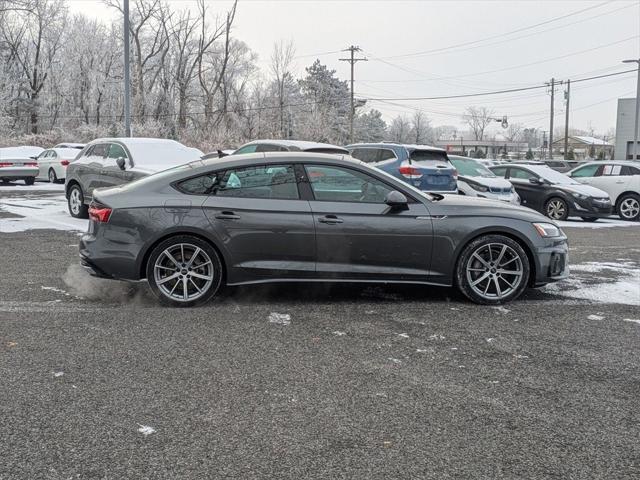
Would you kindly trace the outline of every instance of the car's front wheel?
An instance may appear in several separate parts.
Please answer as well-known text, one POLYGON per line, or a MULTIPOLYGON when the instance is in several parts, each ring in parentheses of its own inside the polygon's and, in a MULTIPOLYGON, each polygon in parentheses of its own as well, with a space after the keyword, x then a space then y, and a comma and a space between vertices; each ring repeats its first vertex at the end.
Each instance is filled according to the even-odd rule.
POLYGON ((68 209, 72 217, 76 218, 87 219, 88 217, 88 207, 84 203, 84 198, 83 193, 79 185, 75 184, 69 189, 68 204, 68 209))
POLYGON ((620 218, 624 220, 628 220, 632 221, 640 219, 640 195, 631 193, 629 194, 625 194, 618 202, 617 211, 620 218))
POLYGON ((484 235, 473 241, 463 249, 458 261, 456 271, 456 278, 457 284, 462 293, 474 302, 482 304, 501 304, 517 298, 525 289, 529 280, 530 268, 529 261, 526 253, 518 242, 508 237, 501 235, 484 235))
POLYGON ((562 221, 567 219, 569 212, 569 208, 567 202, 561 198, 555 197, 548 200, 545 205, 545 212, 546 216, 554 220, 562 221))
POLYGON ((208 301, 217 293, 222 281, 222 266, 220 258, 215 249, 208 243, 200 238, 189 235, 181 235, 167 239, 155 247, 149 256, 146 268, 146 276, 152 291, 163 304, 176 307, 190 307, 202 304, 208 301))

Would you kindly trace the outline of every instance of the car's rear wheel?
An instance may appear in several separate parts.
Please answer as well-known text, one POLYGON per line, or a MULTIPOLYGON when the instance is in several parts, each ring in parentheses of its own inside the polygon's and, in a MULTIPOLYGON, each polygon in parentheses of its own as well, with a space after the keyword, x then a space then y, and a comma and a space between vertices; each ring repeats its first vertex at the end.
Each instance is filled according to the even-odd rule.
POLYGON ((68 204, 68 209, 72 217, 76 218, 87 219, 88 217, 88 207, 84 203, 84 198, 83 193, 79 185, 75 184, 69 189, 68 204))
POLYGON ((210 244, 200 238, 189 235, 182 235, 167 239, 154 248, 149 257, 146 268, 146 276, 152 291, 162 303, 176 307, 190 307, 202 304, 208 301, 217 293, 222 281, 222 266, 218 253, 210 244))
POLYGON ((26 177, 28 178, 24 178, 24 181, 25 185, 31 186, 32 185, 35 183, 35 177, 26 177))
POLYGON ((557 197, 553 197, 546 202, 545 207, 545 212, 546 216, 552 219, 561 221, 567 219, 569 212, 569 208, 567 202, 561 198, 557 197))
POLYGON ((625 194, 618 202, 617 210, 618 214, 621 219, 626 220, 634 221, 640 219, 640 195, 632 194, 625 194))
POLYGON ((50 168, 48 172, 48 178, 50 183, 57 183, 58 181, 58 179, 54 169, 52 168, 50 168))
POLYGON ((474 302, 482 304, 501 304, 517 298, 525 289, 529 280, 530 268, 529 261, 526 253, 518 242, 508 237, 500 235, 485 235, 473 241, 462 250, 456 269, 456 278, 457 284, 462 293, 474 302))

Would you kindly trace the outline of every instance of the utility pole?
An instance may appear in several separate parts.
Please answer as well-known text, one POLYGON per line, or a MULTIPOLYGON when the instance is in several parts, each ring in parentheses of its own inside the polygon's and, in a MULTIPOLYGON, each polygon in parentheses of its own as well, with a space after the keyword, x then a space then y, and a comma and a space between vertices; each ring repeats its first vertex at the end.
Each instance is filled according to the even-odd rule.
POLYGON ((638 132, 639 128, 640 106, 640 59, 631 59, 629 60, 624 60, 623 63, 636 63, 638 67, 637 88, 636 97, 635 122, 634 131, 634 142, 632 151, 633 155, 632 160, 638 160, 638 132))
POLYGON ((129 15, 129 0, 124 0, 124 81, 124 110, 125 130, 124 137, 131 137, 130 96, 130 38, 129 15))
POLYGON ((568 158, 568 142, 569 120, 570 94, 570 78, 567 82, 567 88, 565 92, 566 107, 565 118, 565 125, 564 146, 564 159, 567 160, 568 158))
POLYGON ((356 62, 361 61, 367 61, 367 58, 355 58, 355 52, 361 51, 360 47, 352 45, 343 51, 350 51, 350 58, 343 58, 338 61, 346 61, 350 63, 350 70, 351 74, 350 79, 351 90, 350 107, 350 143, 354 143, 354 117, 355 113, 354 96, 354 66, 356 62))
MULTIPOLYGON (((554 111, 555 89, 556 80, 553 77, 550 82, 546 85, 550 85, 551 91, 550 119, 549 141, 548 156, 549 159, 552 159, 553 154, 552 151, 554 120, 554 111)), ((560 84, 564 83, 561 80, 560 84)))

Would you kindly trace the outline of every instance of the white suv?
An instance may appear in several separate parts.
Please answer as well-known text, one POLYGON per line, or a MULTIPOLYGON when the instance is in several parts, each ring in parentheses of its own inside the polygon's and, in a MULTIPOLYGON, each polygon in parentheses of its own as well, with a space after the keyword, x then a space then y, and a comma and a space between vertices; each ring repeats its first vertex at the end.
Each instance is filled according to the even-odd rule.
POLYGON ((579 166, 566 174, 581 183, 593 186, 608 193, 618 215, 625 220, 640 220, 640 162, 628 161, 617 161, 606 161, 592 162, 579 166))

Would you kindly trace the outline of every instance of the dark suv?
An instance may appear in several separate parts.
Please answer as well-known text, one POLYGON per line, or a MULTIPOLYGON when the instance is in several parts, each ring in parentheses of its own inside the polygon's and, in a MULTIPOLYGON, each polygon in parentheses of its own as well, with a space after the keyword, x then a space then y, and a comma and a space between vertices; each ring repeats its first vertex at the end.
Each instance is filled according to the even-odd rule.
POLYGON ((353 157, 390 174, 423 191, 434 193, 457 193, 457 171, 450 162, 445 150, 429 146, 388 143, 379 143, 353 144, 346 147, 353 157))

